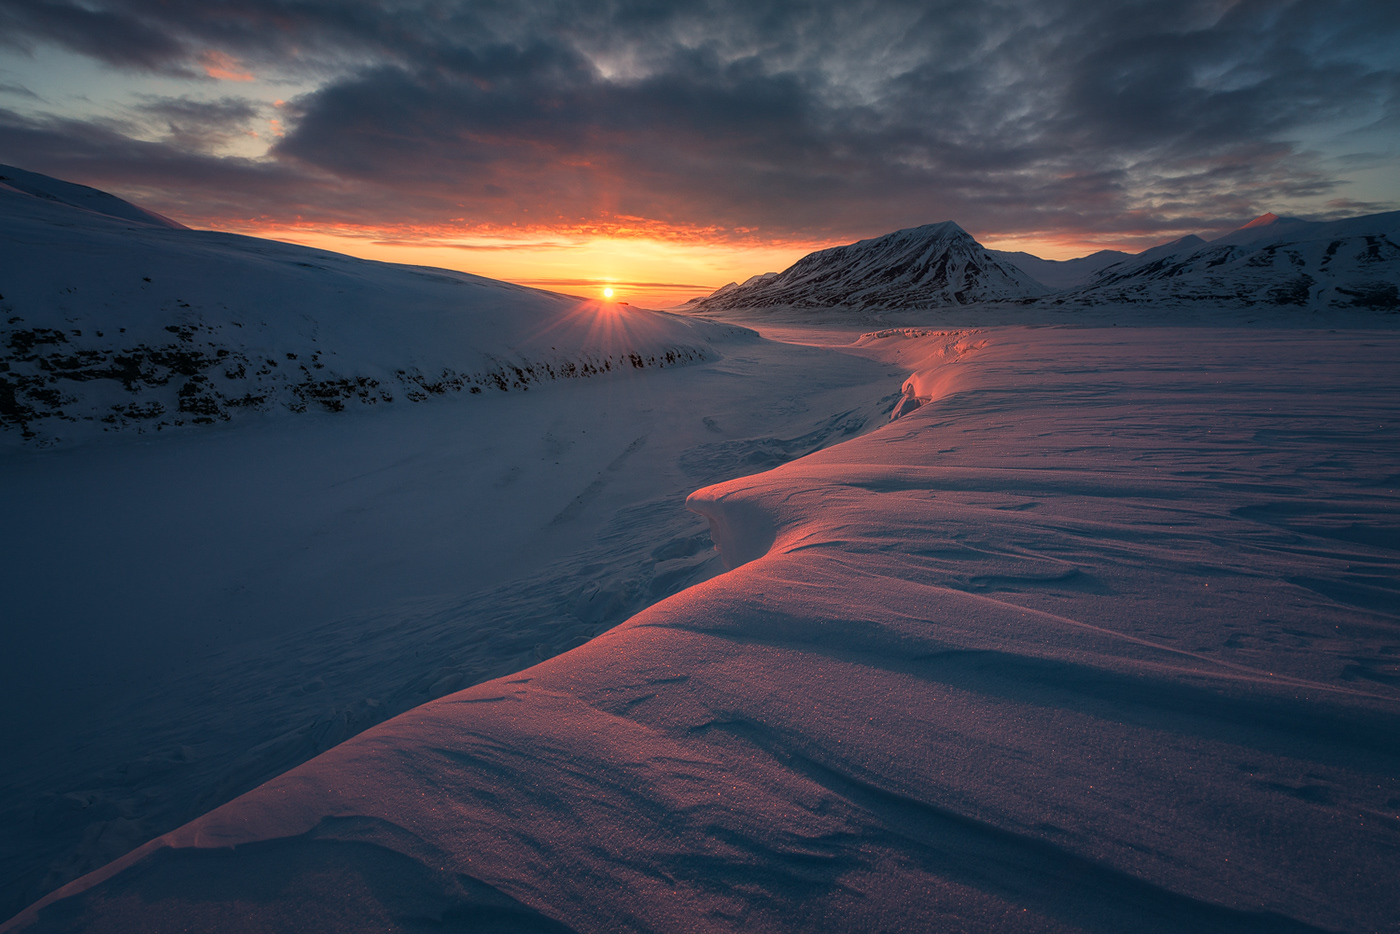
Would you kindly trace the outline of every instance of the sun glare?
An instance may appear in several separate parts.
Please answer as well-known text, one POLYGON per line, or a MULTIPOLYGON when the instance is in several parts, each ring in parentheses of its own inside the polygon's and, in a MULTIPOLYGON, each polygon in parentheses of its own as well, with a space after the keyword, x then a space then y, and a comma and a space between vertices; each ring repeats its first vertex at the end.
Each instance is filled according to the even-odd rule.
POLYGON ((614 294, 614 289, 607 287, 602 290, 602 294, 604 298, 609 299, 613 298, 614 294))

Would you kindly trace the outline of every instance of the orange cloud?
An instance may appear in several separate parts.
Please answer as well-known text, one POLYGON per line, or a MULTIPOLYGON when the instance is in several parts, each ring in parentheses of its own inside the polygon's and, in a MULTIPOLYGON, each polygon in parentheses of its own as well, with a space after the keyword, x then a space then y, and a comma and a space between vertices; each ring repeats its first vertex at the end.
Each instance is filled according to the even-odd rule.
POLYGON ((199 60, 207 75, 218 80, 241 81, 251 81, 255 79, 250 72, 241 70, 240 62, 235 58, 223 52, 216 50, 208 50, 201 55, 199 60))

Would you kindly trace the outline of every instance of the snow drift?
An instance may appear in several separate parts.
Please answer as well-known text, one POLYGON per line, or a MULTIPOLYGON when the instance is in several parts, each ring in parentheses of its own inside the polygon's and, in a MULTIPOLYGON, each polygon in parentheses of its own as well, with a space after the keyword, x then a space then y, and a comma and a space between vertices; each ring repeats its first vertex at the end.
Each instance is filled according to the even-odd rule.
POLYGON ((1393 869, 1400 854, 1400 589, 1400 516, 1395 491, 1400 435, 1380 429, 1399 417, 1395 334, 1116 328, 873 335, 855 352, 931 359, 915 382, 928 388, 951 366, 957 380, 882 430, 761 474, 705 488, 691 496, 735 570, 669 598, 582 647, 523 672, 456 693, 384 723, 72 885, 14 920, 5 930, 411 930, 463 928, 564 931, 1376 931, 1400 914, 1393 869))

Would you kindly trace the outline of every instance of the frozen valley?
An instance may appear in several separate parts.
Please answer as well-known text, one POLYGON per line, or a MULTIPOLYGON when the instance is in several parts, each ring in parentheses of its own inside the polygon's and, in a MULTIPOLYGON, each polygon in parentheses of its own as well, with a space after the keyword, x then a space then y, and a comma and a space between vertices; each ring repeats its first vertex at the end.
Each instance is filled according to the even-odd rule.
POLYGON ((1400 912, 1393 870, 1400 856, 1400 334, 1384 313, 1335 331, 1313 316, 1271 328, 1243 310, 1190 326, 1165 326, 1140 305, 1095 328, 977 321, 977 312, 751 318, 750 329, 500 289, 516 312, 479 331, 420 319, 433 353, 376 339, 373 308, 361 310, 354 345, 321 320, 208 351, 288 353, 281 341, 315 341, 386 386, 403 370, 451 366, 445 340, 478 337, 481 360, 566 359, 694 348, 694 359, 491 392, 296 410, 298 380, 268 382, 269 402, 202 424, 102 423, 106 393, 145 392, 180 413, 176 378, 128 389, 109 376, 70 381, 83 408, 26 420, 48 434, 3 450, 6 786, 0 859, 11 930, 1064 931, 1382 931, 1400 912), (566 339, 534 340, 542 325, 563 320, 566 339))

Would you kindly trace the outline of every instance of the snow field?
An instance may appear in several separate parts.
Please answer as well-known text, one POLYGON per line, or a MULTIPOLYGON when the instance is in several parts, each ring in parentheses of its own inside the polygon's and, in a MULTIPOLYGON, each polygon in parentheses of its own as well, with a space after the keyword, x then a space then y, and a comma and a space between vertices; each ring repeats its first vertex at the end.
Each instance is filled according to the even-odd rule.
POLYGON ((695 491, 688 504, 709 519, 729 571, 681 590, 568 653, 418 707, 362 733, 82 880, 11 923, 9 930, 199 929, 402 930, 496 924, 527 930, 1373 931, 1400 915, 1394 868, 1400 855, 1400 481, 1395 333, 1205 328, 1034 328, 873 336, 851 350, 885 361, 916 360, 928 400, 880 429, 782 465, 695 491))
POLYGON ((392 715, 485 679, 514 672, 585 641, 657 600, 722 570, 703 520, 684 509, 685 495, 699 485, 770 467, 884 423, 903 374, 895 367, 827 351, 748 340, 724 348, 724 358, 681 368, 652 369, 423 405, 231 422, 189 431, 104 438, 99 442, 0 455, 0 509, 22 534, 0 538, 0 590, 6 594, 6 651, 0 654, 0 699, 9 711, 0 738, 11 753, 0 809, 0 872, 9 916, 45 893, 392 715))

